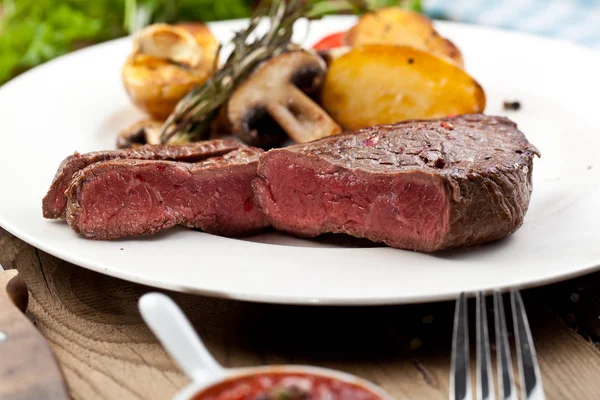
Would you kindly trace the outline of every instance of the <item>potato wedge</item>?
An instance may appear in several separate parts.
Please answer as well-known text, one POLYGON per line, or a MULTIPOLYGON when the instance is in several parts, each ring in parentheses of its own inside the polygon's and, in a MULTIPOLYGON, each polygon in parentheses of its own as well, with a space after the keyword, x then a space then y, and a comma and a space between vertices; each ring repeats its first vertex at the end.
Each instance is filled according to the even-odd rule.
POLYGON ((331 116, 347 130, 352 130, 378 124, 394 123, 402 120, 435 118, 458 114, 483 112, 486 103, 485 94, 481 86, 463 70, 447 60, 424 51, 407 46, 381 45, 365 45, 354 49, 331 62, 322 91, 322 105, 331 116))
POLYGON ((145 29, 136 39, 134 45, 134 50, 127 60, 122 70, 122 77, 125 88, 130 98, 135 105, 155 119, 160 120, 167 118, 181 98, 191 90, 194 86, 203 84, 212 74, 219 45, 216 39, 204 24, 197 23, 173 25, 156 24, 145 29))
POLYGON ((397 7, 381 8, 373 13, 368 13, 361 17, 355 26, 346 33, 345 44, 354 47, 367 44, 383 44, 406 45, 430 52, 439 56, 447 57, 460 66, 464 66, 462 55, 459 49, 450 41, 440 36, 434 27, 431 20, 422 14, 397 7))
POLYGON ((181 98, 186 94, 197 84, 201 84, 207 79, 208 75, 198 76, 189 70, 173 64, 166 60, 146 55, 131 55, 122 70, 122 76, 125 88, 132 102, 140 109, 144 111, 154 119, 163 120, 167 118, 181 98))

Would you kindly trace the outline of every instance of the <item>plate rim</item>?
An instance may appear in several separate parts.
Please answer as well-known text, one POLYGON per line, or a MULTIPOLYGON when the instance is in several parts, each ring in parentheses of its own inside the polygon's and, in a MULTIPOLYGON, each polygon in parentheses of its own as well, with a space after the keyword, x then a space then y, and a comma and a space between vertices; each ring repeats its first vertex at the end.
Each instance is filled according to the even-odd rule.
MULTIPOLYGON (((121 270, 108 269, 100 266, 96 262, 88 263, 67 251, 58 251, 43 241, 22 231, 19 227, 5 220, 4 213, 0 213, 0 225, 10 233, 29 244, 38 249, 70 263, 105 275, 158 288, 221 298, 263 303, 309 305, 338 306, 365 306, 419 303, 442 301, 454 299, 456 295, 456 291, 441 292, 434 295, 425 295, 409 297, 378 297, 353 299, 345 297, 339 298, 330 298, 310 299, 305 296, 284 296, 271 294, 261 295, 252 292, 246 293, 239 291, 234 293, 226 290, 208 290, 186 287, 179 285, 158 281, 152 277, 145 277, 141 280, 136 274, 121 270)), ((435 21, 435 24, 455 26, 475 30, 489 31, 518 37, 525 36, 535 40, 568 46, 581 51, 600 57, 600 51, 596 51, 565 40, 543 37, 528 33, 512 31, 505 29, 446 21, 435 21)), ((577 270, 530 280, 516 284, 504 284, 497 287, 501 290, 507 290, 513 288, 520 289, 539 286, 577 277, 600 269, 600 260, 577 270)), ((104 42, 63 55, 28 71, 11 80, 0 88, 0 92, 8 89, 19 82, 26 79, 37 70, 51 64, 62 62, 70 57, 78 57, 88 51, 97 51, 98 48, 114 46, 116 42, 131 40, 131 35, 104 42)), ((214 25, 233 23, 242 23, 248 19, 238 19, 208 23, 214 25)), ((331 19, 348 20, 356 18, 352 16, 331 16, 323 20, 331 19)), ((600 200, 600 190, 589 194, 600 200)), ((487 293, 495 289, 483 288, 487 293)))

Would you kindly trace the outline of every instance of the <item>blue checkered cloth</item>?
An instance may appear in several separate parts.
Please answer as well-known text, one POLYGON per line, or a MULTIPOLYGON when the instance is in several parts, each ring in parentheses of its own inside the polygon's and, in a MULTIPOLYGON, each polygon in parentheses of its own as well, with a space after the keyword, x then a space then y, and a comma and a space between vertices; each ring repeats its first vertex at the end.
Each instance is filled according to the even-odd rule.
POLYGON ((432 17, 497 27, 507 29, 527 32, 540 35, 568 40, 590 47, 600 49, 600 0, 454 0, 425 0, 423 6, 426 13, 432 17))

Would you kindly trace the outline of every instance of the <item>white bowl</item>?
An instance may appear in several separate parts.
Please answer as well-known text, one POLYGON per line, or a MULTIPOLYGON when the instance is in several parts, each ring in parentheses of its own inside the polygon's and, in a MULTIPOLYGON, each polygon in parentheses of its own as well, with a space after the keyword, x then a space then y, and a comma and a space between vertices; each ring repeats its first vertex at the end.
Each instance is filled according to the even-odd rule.
POLYGON ((213 386, 228 381, 248 376, 274 373, 281 374, 297 374, 329 378, 363 388, 384 400, 394 400, 391 396, 378 386, 366 380, 344 372, 319 367, 299 365, 281 365, 240 368, 224 368, 212 357, 179 307, 168 297, 159 293, 149 293, 141 297, 139 304, 140 311, 145 321, 166 349, 177 362, 192 382, 174 396, 174 400, 192 400, 196 395, 213 386))

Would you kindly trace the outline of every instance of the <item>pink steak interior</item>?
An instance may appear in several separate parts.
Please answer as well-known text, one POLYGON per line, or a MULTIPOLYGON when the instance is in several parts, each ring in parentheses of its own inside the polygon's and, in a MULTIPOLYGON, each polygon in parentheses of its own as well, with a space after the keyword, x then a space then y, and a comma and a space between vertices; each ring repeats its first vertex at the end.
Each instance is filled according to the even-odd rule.
POLYGON ((277 228, 308 236, 313 236, 326 232, 346 233, 395 246, 425 251, 435 247, 448 231, 448 206, 447 195, 442 182, 438 177, 421 172, 391 173, 371 173, 337 168, 320 161, 291 155, 287 153, 268 154, 259 172, 260 178, 255 181, 254 187, 264 212, 277 228))
POLYGON ((231 174, 233 168, 226 171, 193 171, 171 162, 142 162, 134 168, 127 166, 120 167, 118 163, 99 169, 78 189, 77 200, 82 210, 75 215, 75 223, 78 229, 87 236, 94 236, 94 232, 101 232, 105 238, 150 233, 178 224, 202 229, 215 233, 233 235, 241 234, 264 226, 264 218, 254 205, 250 182, 255 175, 254 168, 240 166, 231 174))

